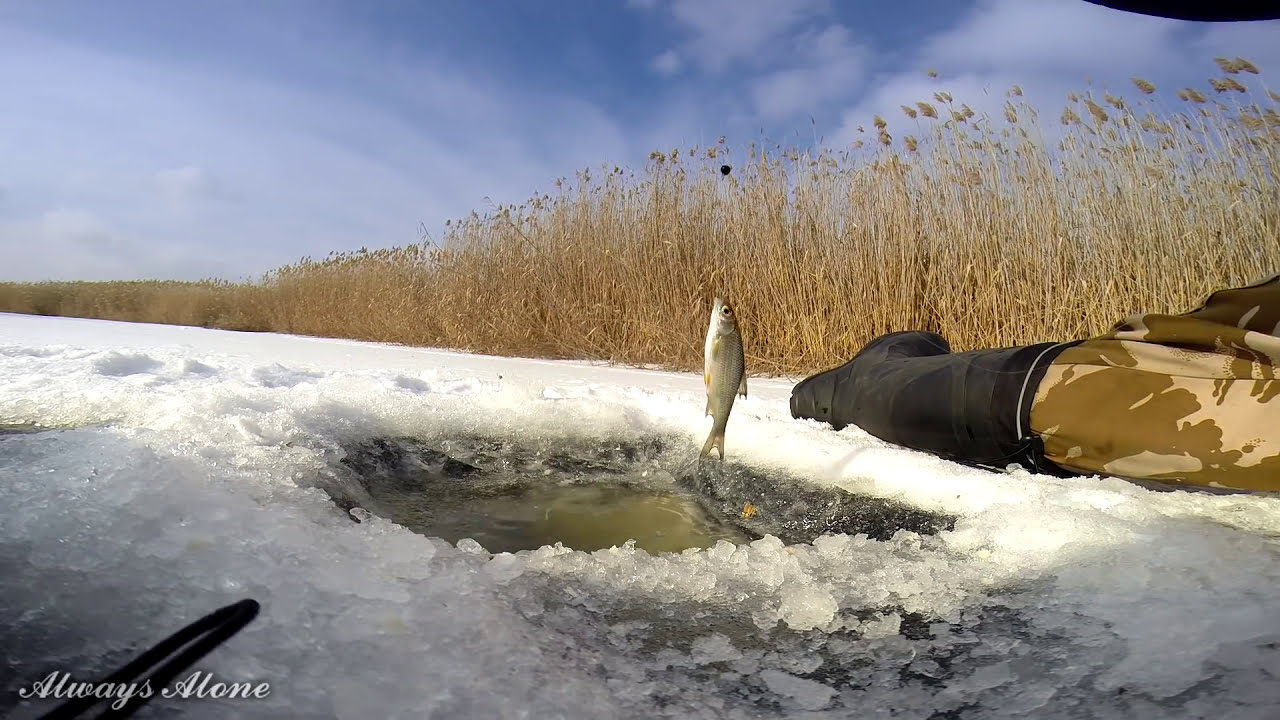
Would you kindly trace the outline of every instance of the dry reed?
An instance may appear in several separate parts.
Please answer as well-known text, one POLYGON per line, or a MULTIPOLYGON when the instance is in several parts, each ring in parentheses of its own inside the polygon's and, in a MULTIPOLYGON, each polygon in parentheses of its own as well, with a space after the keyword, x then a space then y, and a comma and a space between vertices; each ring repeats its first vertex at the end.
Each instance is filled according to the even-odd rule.
POLYGON ((1177 90, 1178 105, 1165 106, 1152 83, 1134 77, 1136 96, 1075 94, 1056 122, 1045 126, 1015 86, 997 117, 979 114, 944 91, 903 108, 905 133, 877 115, 870 134, 844 151, 812 154, 789 148, 750 145, 727 177, 720 170, 731 149, 722 137, 713 147, 654 152, 639 175, 611 167, 583 171, 550 194, 451 223, 444 242, 332 255, 279 268, 257 283, 71 283, 0 286, 0 310, 255 329, 396 342, 511 355, 586 358, 687 369, 698 367, 710 298, 727 292, 744 321, 751 372, 801 374, 843 362, 877 333, 916 328, 941 332, 957 350, 1088 336, 1137 311, 1166 312, 1190 309, 1210 290, 1280 272, 1280 122, 1275 93, 1260 86, 1255 65, 1238 58, 1216 60, 1226 77, 1213 78, 1207 91, 1177 90))
POLYGON ((259 285, 212 279, 193 282, 147 280, 90 282, 81 281, 26 283, 0 283, 0 311, 45 315, 196 326, 234 330, 256 331, 269 329, 265 311, 269 304, 267 289, 259 285))

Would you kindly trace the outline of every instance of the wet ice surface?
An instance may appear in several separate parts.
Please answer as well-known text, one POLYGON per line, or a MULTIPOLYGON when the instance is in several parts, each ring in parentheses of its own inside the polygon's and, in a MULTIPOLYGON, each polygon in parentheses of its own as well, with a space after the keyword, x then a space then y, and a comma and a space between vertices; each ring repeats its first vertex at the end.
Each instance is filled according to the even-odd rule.
POLYGON ((257 620, 197 665, 225 681, 271 682, 271 696, 257 701, 152 701, 138 717, 181 711, 186 717, 518 717, 1271 718, 1280 704, 1280 501, 1273 497, 1157 492, 1106 477, 1062 479, 969 469, 885 445, 852 428, 837 434, 787 417, 785 382, 759 381, 734 408, 723 472, 678 473, 705 439, 700 378, 562 363, 516 361, 313 339, 0 315, 0 423, 62 428, 0 435, 0 714, 32 718, 51 705, 19 705, 15 690, 59 669, 86 681, 101 676, 200 615, 247 596, 263 603, 257 620), (492 554, 476 544, 427 537, 373 513, 374 495, 356 479, 361 447, 403 438, 504 478, 489 465, 561 448, 555 482, 599 472, 600 449, 620 439, 640 448, 660 437, 664 448, 635 460, 601 451, 623 479, 649 491, 663 484, 756 539, 655 555, 630 546, 586 552, 560 547, 492 554), (487 459, 458 447, 468 437, 500 443, 487 459), (671 477, 630 477, 647 463, 671 477))

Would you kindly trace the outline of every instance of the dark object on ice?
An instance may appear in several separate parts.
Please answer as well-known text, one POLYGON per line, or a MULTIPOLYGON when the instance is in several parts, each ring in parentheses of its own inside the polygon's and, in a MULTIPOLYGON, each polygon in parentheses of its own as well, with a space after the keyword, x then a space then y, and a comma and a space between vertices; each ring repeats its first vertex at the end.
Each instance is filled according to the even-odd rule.
POLYGON ((722 175, 726 176, 730 174, 731 170, 731 166, 725 164, 720 167, 720 171, 722 175))
POLYGON ((1051 474, 1100 475, 1230 490, 1280 492, 1280 376, 1280 274, 1251 285, 1212 292, 1197 309, 1181 314, 1146 313, 1133 315, 1104 334, 1082 340, 952 353, 946 341, 935 333, 914 331, 888 334, 869 342, 849 363, 802 380, 792 389, 791 416, 825 421, 838 429, 853 424, 884 440, 970 464, 1004 466, 1014 462, 1051 474))
POLYGON ((1045 343, 1024 347, 952 353, 946 340, 933 332, 909 331, 886 334, 868 343, 853 359, 843 365, 805 379, 794 387, 790 402, 792 416, 828 422, 837 430, 853 424, 884 440, 969 464, 1002 467, 1010 463, 1025 464, 1050 473, 1057 469, 1044 459, 1028 426, 1031 396, 1048 363, 1067 346, 1045 343))
MULTIPOLYGON (((245 599, 216 610, 183 628, 156 645, 130 663, 93 685, 135 683, 141 673, 189 643, 189 647, 145 679, 151 689, 150 693, 142 692, 142 683, 138 682, 139 692, 118 708, 109 708, 97 718, 123 718, 131 715, 173 681, 178 675, 249 624, 258 614, 261 605, 253 599, 245 599), (192 642, 204 634, 202 639, 192 642)), ((79 716, 95 704, 104 700, 114 700, 119 696, 91 697, 76 697, 43 716, 40 720, 58 720, 79 716)))
POLYGON ((1280 18, 1280 4, 1272 0, 1221 0, 1212 3, 1183 0, 1085 0, 1090 3, 1118 10, 1156 17, 1195 21, 1218 22, 1233 22, 1271 20, 1280 18))

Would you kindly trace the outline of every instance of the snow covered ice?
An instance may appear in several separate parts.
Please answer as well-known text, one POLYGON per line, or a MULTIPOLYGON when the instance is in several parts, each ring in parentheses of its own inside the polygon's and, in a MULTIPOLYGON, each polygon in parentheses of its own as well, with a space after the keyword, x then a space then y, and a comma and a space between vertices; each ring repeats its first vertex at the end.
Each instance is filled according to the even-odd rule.
POLYGON ((650 718, 1275 718, 1280 709, 1280 498, 1259 495, 1164 492, 1111 478, 1062 478, 975 470, 881 443, 853 427, 840 432, 788 416, 790 381, 753 378, 751 396, 737 401, 727 434, 725 476, 689 480, 684 487, 727 513, 745 497, 758 498, 759 514, 743 526, 779 529, 758 539, 654 555, 628 544, 587 553, 554 544, 515 553, 493 553, 471 538, 452 543, 414 532, 362 507, 334 502, 352 448, 384 438, 416 438, 429 447, 470 436, 552 447, 665 438, 646 482, 672 482, 680 463, 695 456, 708 427, 700 377, 592 364, 497 358, 348 341, 0 314, 0 442, 0 678, 5 716, 36 717, 57 701, 21 702, 16 691, 59 669, 95 681, 172 632, 216 608, 250 596, 263 604, 256 620, 196 665, 224 682, 269 682, 272 692, 263 700, 152 700, 138 716, 231 717, 650 718), (838 497, 854 498, 852 532, 803 536, 838 497))

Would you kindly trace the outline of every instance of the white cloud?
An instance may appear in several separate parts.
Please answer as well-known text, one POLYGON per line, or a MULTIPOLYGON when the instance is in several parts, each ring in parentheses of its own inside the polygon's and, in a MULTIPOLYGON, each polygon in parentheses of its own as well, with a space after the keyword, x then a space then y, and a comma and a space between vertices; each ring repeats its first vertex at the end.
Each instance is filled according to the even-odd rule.
POLYGON ((1143 72, 1169 59, 1168 51, 1183 23, 1118 11, 1078 0, 980 0, 956 26, 926 41, 920 57, 942 68, 991 72, 1046 73, 1079 76, 1089 73, 1143 72))
POLYGON ((747 124, 779 122, 819 113, 826 103, 854 97, 863 77, 869 53, 846 26, 833 20, 833 4, 827 0, 796 0, 782 4, 771 0, 673 0, 665 9, 686 37, 677 49, 669 50, 655 58, 653 67, 664 74, 673 74, 687 64, 727 88, 716 103, 723 114, 748 115, 747 124))
POLYGON ((751 83, 751 91, 757 112, 764 118, 770 120, 787 118, 799 113, 814 112, 818 103, 849 97, 859 86, 863 74, 868 52, 854 41, 850 32, 842 25, 831 25, 820 31, 802 34, 792 41, 800 61, 790 66, 764 74, 751 83))
POLYGON ((692 34, 683 49, 683 54, 695 60, 707 72, 718 73, 738 64, 758 67, 783 60, 791 45, 786 41, 795 31, 829 13, 831 6, 829 0, 794 0, 782 4, 772 0, 673 0, 669 8, 674 18, 692 34))
POLYGON ((652 67, 659 73, 663 75, 673 75, 679 72, 682 66, 682 60, 678 52, 674 50, 668 50, 655 57, 652 63, 652 67))
MULTIPOLYGON (((8 88, 6 111, 0 114, 0 147, 6 145, 6 172, 22 189, 22 206, 7 202, 0 226, 0 255, 25 259, 0 269, 3 280, 145 275, 161 271, 183 280, 220 273, 237 278, 328 251, 407 244, 419 239, 420 222, 439 240, 445 220, 484 208, 486 196, 496 203, 518 203, 581 167, 628 156, 631 141, 615 121, 591 102, 540 90, 504 86, 460 68, 386 57, 367 47, 342 48, 343 73, 359 78, 362 95, 284 83, 243 69, 145 61, 10 27, 0 27, 0 84, 8 88), (73 207, 78 214, 54 213, 47 228, 45 213, 73 207), (116 260, 96 251, 113 246, 116 260)), ((325 54, 315 62, 340 63, 325 54)))

